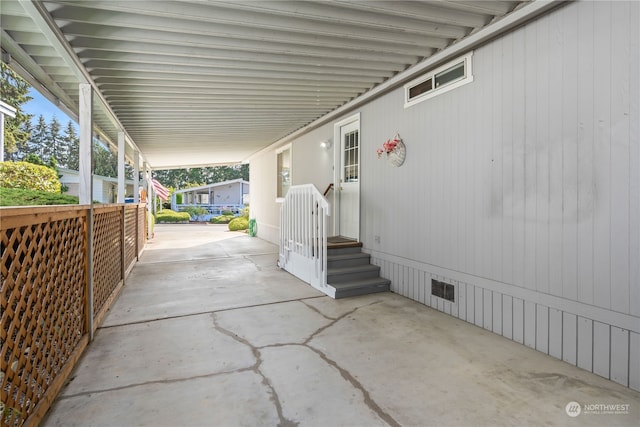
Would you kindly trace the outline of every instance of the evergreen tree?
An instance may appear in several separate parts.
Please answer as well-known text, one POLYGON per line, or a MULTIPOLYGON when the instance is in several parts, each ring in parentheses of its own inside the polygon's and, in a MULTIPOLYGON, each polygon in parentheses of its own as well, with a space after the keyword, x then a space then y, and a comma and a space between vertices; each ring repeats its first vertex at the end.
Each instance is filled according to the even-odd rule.
POLYGON ((93 152, 94 161, 93 170, 94 174, 109 177, 117 177, 117 157, 114 153, 99 142, 94 142, 94 154, 93 152))
POLYGON ((4 148, 6 159, 13 159, 14 153, 23 149, 24 145, 28 139, 29 135, 22 126, 24 123, 29 122, 32 116, 24 113, 20 107, 32 98, 27 94, 31 86, 16 73, 7 66, 4 62, 0 62, 0 99, 16 109, 16 118, 5 117, 4 136, 4 148))
POLYGON ((160 170, 154 171, 154 177, 165 186, 181 189, 230 180, 237 179, 249 180, 249 164, 242 164, 244 165, 182 169, 160 170))
POLYGON ((38 121, 34 128, 28 143, 28 154, 34 154, 41 158, 42 160, 47 161, 50 155, 45 150, 46 143, 48 135, 48 126, 42 114, 38 117, 38 121))
POLYGON ((18 161, 22 160, 30 153, 28 145, 29 140, 34 130, 32 122, 29 119, 20 125, 20 130, 28 135, 28 139, 17 144, 17 151, 7 160, 11 160, 18 161))
POLYGON ((55 158, 58 163, 64 165, 66 162, 68 148, 65 147, 64 140, 60 133, 61 127, 59 122, 54 115, 48 125, 48 132, 46 136, 45 147, 45 152, 48 158, 55 158))
POLYGON ((67 148, 67 152, 66 163, 64 163, 65 167, 77 171, 79 170, 79 138, 76 132, 75 126, 72 121, 69 121, 65 129, 63 138, 65 142, 67 148))

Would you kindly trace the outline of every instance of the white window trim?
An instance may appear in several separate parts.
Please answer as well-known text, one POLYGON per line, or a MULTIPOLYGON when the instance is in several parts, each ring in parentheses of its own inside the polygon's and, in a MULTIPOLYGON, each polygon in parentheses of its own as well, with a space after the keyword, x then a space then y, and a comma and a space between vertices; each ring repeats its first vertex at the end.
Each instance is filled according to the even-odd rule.
MULTIPOLYGON (((292 166, 292 144, 290 143, 283 146, 282 146, 275 150, 276 165, 276 169, 277 171, 277 167, 278 155, 283 152, 287 150, 291 151, 290 152, 290 159, 291 163, 290 172, 290 179, 292 183, 292 177, 293 173, 292 172, 293 167, 292 166)), ((276 203, 283 203, 284 199, 284 197, 277 197, 278 190, 277 185, 278 187, 277 175, 276 177, 276 203)))
POLYGON ((404 85, 404 109, 409 107, 467 84, 473 82, 472 63, 473 50, 467 54, 428 72, 429 73, 411 81, 404 85), (435 87, 429 92, 419 95, 412 99, 409 99, 409 89, 432 78, 439 73, 448 69, 464 60, 465 73, 464 77, 452 83, 439 87, 435 87))

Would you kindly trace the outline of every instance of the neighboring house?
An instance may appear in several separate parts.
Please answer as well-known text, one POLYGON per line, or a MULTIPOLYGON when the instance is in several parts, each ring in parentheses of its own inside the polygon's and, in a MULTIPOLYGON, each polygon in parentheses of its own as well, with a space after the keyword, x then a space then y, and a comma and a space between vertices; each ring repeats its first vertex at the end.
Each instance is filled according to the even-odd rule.
POLYGON ((393 291, 475 325, 640 391, 640 160, 638 88, 640 84, 640 57, 637 7, 625 2, 574 2, 554 10, 471 49, 457 43, 430 59, 431 68, 421 70, 389 90, 366 96, 349 111, 312 124, 251 158, 252 210, 260 238, 280 243, 280 207, 290 185, 314 184, 321 192, 332 182, 336 191, 329 192, 332 234, 358 239, 386 279, 391 279, 393 291), (399 168, 377 155, 377 149, 397 132, 406 145, 406 161, 399 168))
POLYGON ((178 190, 173 193, 171 201, 172 210, 180 211, 187 207, 204 207, 212 215, 219 215, 224 211, 231 211, 236 214, 249 204, 249 182, 239 179, 235 179, 182 190, 178 190))
MULTIPOLYGON (((106 177, 97 175, 93 175, 93 200, 102 203, 117 203, 118 182, 117 178, 106 177)), ((68 187, 66 194, 78 196, 79 176, 79 172, 73 170, 62 168, 58 168, 59 175, 61 175, 60 180, 61 184, 68 187)), ((134 189, 134 185, 133 180, 125 180, 126 192, 126 197, 132 197, 134 189)))

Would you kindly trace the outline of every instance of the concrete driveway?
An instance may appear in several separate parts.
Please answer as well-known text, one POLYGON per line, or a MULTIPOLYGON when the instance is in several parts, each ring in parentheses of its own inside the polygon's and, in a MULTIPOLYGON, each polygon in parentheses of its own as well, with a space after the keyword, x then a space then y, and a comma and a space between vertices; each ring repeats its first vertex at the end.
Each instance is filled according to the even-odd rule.
POLYGON ((411 426, 640 425, 640 394, 526 347, 392 293, 388 293, 338 300, 330 299, 276 266, 277 247, 257 238, 227 231, 224 225, 159 225, 143 256, 130 275, 121 294, 43 424, 47 426, 411 426), (574 401, 583 406, 581 415, 568 416, 567 405, 574 401))

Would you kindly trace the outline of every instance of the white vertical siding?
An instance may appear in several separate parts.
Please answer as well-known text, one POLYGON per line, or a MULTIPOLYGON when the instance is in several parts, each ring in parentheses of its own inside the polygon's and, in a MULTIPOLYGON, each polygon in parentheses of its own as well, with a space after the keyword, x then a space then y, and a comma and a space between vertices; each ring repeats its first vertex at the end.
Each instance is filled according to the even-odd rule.
MULTIPOLYGON (((630 40, 630 24, 629 20, 630 4, 623 1, 620 5, 611 8, 611 22, 616 24, 611 26, 611 38, 612 42, 610 47, 611 63, 611 80, 610 85, 611 109, 610 113, 611 127, 611 193, 610 197, 611 213, 611 274, 610 278, 611 290, 611 308, 616 311, 628 313, 630 309, 629 290, 629 263, 630 223, 629 208, 630 199, 629 195, 630 185, 630 129, 629 112, 630 102, 629 95, 630 83, 629 66, 627 61, 630 56, 630 43, 619 43, 618 40, 630 40)), ((633 26, 638 26, 638 21, 634 21, 633 26)), ((640 221, 637 216, 634 221, 640 221)), ((635 263, 640 262, 636 258, 635 263)))
POLYGON ((593 372, 604 377, 609 378, 610 370, 610 357, 611 353, 610 348, 610 334, 611 326, 600 322, 593 322, 593 372))
POLYGON ((536 306, 536 349, 541 352, 549 354, 549 336, 550 332, 549 327, 549 311, 548 307, 538 304, 536 306))
MULTIPOLYGON (((392 291, 640 391, 640 60, 640 4, 636 2, 577 2, 569 3, 475 50, 473 57, 474 82, 405 109, 402 88, 389 92, 361 108, 361 234, 365 249, 391 282, 392 291), (377 158, 375 150, 398 131, 408 147, 406 163, 398 169, 377 158), (431 278, 455 284, 454 303, 431 296, 431 278)), ((294 182, 322 185, 328 164, 318 160, 317 141, 331 137, 332 125, 324 126, 293 142, 294 182)), ((276 208, 271 195, 275 190, 275 179, 264 181, 274 167, 268 153, 251 163, 253 209, 273 227, 278 227, 266 210, 276 208)))
POLYGON ((629 387, 630 387, 636 390, 640 390, 640 334, 630 332, 629 349, 629 387))
POLYGON ((393 290, 496 333, 623 384, 638 389, 640 370, 632 356, 639 353, 640 319, 640 200, 639 83, 640 57, 637 24, 640 6, 632 2, 577 2, 565 6, 473 52, 474 83, 403 110, 401 91, 392 92, 362 109, 363 125, 369 138, 363 141, 363 213, 382 209, 378 198, 383 195, 388 211, 382 222, 372 222, 376 215, 364 215, 364 226, 381 234, 381 244, 369 244, 371 237, 364 233, 365 248, 379 258, 383 276, 402 281, 393 290), (394 168, 375 158, 375 147, 398 130, 407 144, 408 159, 404 167, 394 168), (456 302, 450 304, 430 295, 430 277, 456 284, 456 302), (421 276, 422 272, 402 273, 404 265, 425 272, 424 296, 412 288, 422 283, 402 278, 404 274, 421 276), (391 220, 392 213, 412 215, 416 221, 391 220))
POLYGON ((577 333, 578 329, 577 320, 577 316, 569 313, 563 313, 558 310, 555 310, 559 312, 562 320, 562 332, 561 345, 562 343, 561 355, 559 355, 555 352, 550 354, 556 357, 561 358, 566 362, 575 365, 577 364, 577 333))
POLYGON ((502 335, 509 339, 513 339, 513 297, 506 295, 502 295, 502 318, 503 330, 502 335))
POLYGON ((577 366, 593 372, 593 320, 578 316, 578 334, 577 357, 577 366))
POLYGON ((611 365, 610 379, 625 386, 628 386, 629 374, 629 331, 624 329, 611 326, 611 358, 610 367, 611 365))
POLYGON ((474 83, 403 110, 400 89, 363 108, 363 229, 381 234, 381 245, 369 245, 367 232, 362 238, 371 249, 580 302, 629 314, 640 311, 630 295, 638 295, 637 287, 630 286, 640 273, 630 257, 638 254, 638 184, 631 179, 638 174, 638 138, 637 99, 629 95, 632 88, 637 92, 638 76, 630 73, 637 68, 637 42, 631 42, 633 17, 638 15, 636 5, 598 2, 568 5, 474 52, 474 83), (398 130, 408 145, 408 160, 402 168, 395 168, 376 158, 375 148, 398 130), (417 215, 415 223, 393 220, 404 214, 417 215))
POLYGON ((553 308, 549 309, 548 338, 548 354, 556 358, 566 360, 563 357, 563 349, 564 345, 563 340, 565 336, 565 330, 563 322, 563 314, 561 310, 553 308))
POLYGON ((524 300, 517 298, 513 298, 513 317, 512 321, 513 327, 513 340, 519 343, 524 344, 524 323, 525 319, 524 300))
POLYGON ((594 131, 593 168, 596 190, 593 213, 594 221, 593 257, 594 267, 594 294, 593 303, 606 308, 611 308, 610 267, 611 241, 611 209, 610 205, 611 181, 611 124, 610 120, 611 106, 611 92, 608 84, 611 80, 611 66, 609 54, 611 47, 611 6, 605 2, 594 2, 594 42, 591 48, 593 52, 597 52, 606 57, 598 58, 594 61, 594 114, 593 121, 594 131))
MULTIPOLYGON (((640 25, 637 25, 637 19, 640 15, 640 2, 631 2, 629 13, 629 63, 629 75, 630 79, 629 86, 629 139, 630 143, 629 152, 629 215, 630 219, 629 228, 629 282, 636 285, 629 288, 630 313, 640 318, 640 285, 640 261, 640 219, 640 171, 639 162, 640 156, 640 81, 635 76, 640 76, 640 55, 636 54, 640 51, 640 25)), ((640 352, 636 352, 635 367, 640 368, 640 352)), ((640 369, 635 369, 636 387, 640 381, 640 369)))

